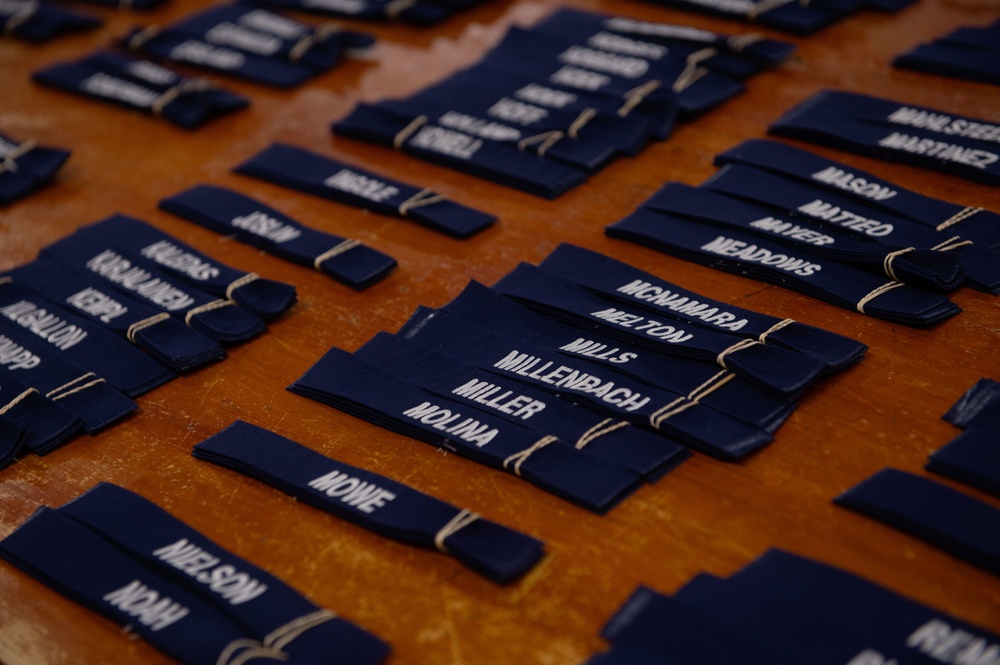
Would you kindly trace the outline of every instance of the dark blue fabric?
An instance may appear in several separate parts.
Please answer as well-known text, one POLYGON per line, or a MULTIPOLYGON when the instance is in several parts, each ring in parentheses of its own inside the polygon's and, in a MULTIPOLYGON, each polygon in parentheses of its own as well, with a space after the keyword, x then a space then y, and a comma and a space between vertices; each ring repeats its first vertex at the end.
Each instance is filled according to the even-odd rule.
MULTIPOLYGON (((244 628, 211 604, 154 572, 88 528, 50 508, 42 507, 0 543, 0 557, 70 599, 128 629, 119 636, 124 641, 136 634, 164 653, 182 663, 196 665, 218 662, 221 654, 235 643, 247 640, 248 636, 244 628)), ((257 657, 255 663, 283 663, 276 654, 270 657, 257 657)))
POLYGON ((911 249, 889 261, 891 254, 909 249, 905 246, 881 244, 831 228, 823 228, 809 222, 800 220, 789 221, 782 211, 726 196, 703 187, 694 187, 677 182, 668 182, 642 203, 644 208, 706 222, 715 226, 734 229, 773 240, 827 258, 864 269, 872 273, 919 287, 939 291, 950 291, 959 287, 966 278, 961 256, 932 250, 911 249))
MULTIPOLYGON (((930 455, 925 469, 954 479, 1000 497, 1000 449, 996 427, 975 427, 967 430, 930 455)), ((1000 403, 993 410, 995 419, 1000 420, 1000 403)))
POLYGON ((199 185, 162 200, 157 204, 161 208, 227 236, 235 236, 240 240, 298 264, 316 268, 340 282, 359 290, 365 289, 383 279, 397 264, 393 258, 372 248, 320 230, 308 227, 255 200, 231 190, 213 186, 199 185), (317 268, 316 261, 320 256, 349 242, 350 248, 322 261, 317 268))
POLYGON ((814 613, 826 615, 834 622, 842 621, 845 616, 853 619, 853 625, 859 630, 875 630, 887 643, 907 646, 902 655, 909 660, 921 660, 932 664, 933 651, 946 645, 950 637, 956 637, 963 632, 970 637, 969 645, 973 647, 1000 642, 1000 636, 935 609, 918 603, 867 580, 831 566, 780 550, 771 549, 729 578, 740 583, 746 588, 753 588, 761 599, 774 598, 814 613))
POLYGON ((364 209, 399 217, 405 217, 440 232, 459 238, 466 238, 487 228, 497 220, 495 216, 461 205, 446 198, 422 205, 417 203, 422 196, 439 196, 434 192, 397 181, 288 144, 275 143, 236 167, 235 172, 264 179, 288 187, 364 209))
POLYGON ((962 44, 937 41, 929 44, 919 44, 908 51, 894 57, 891 63, 894 67, 913 70, 955 78, 977 81, 996 85, 1000 83, 1000 53, 996 50, 988 50, 962 44))
POLYGON ((833 91, 823 91, 811 97, 790 110, 768 127, 768 134, 795 138, 833 147, 940 171, 990 185, 1000 184, 1000 145, 966 137, 972 128, 985 127, 991 134, 999 128, 984 121, 870 97, 833 91), (896 113, 912 112, 911 121, 894 119, 896 113), (938 130, 934 117, 944 118, 944 130, 938 130))
POLYGON ((398 11, 390 10, 394 0, 242 0, 244 4, 249 4, 273 8, 332 15, 364 20, 396 20, 415 25, 426 26, 441 22, 453 14, 454 10, 443 4, 419 0, 398 11))
POLYGON ((789 250, 778 243, 645 209, 640 210, 605 228, 606 235, 633 241, 701 264, 790 288, 856 312, 862 305, 864 314, 912 326, 930 325, 960 312, 960 308, 943 295, 879 278, 864 271, 819 258, 799 249, 789 250))
POLYGON ((1000 382, 993 379, 983 378, 962 395, 942 418, 960 428, 964 429, 972 427, 987 427, 1000 426, 1000 420, 997 419, 1000 414, 1000 382))
POLYGON ((666 312, 653 320, 646 310, 625 307, 622 303, 607 299, 537 267, 523 263, 493 286, 496 290, 535 308, 591 326, 597 326, 601 332, 661 351, 716 363, 762 388, 784 395, 793 395, 805 389, 823 373, 825 367, 813 358, 784 349, 756 343, 729 352, 721 363, 717 357, 744 339, 700 326, 692 326, 666 312))
POLYGON ((837 497, 835 503, 869 516, 935 545, 957 557, 1000 576, 1000 510, 949 487, 926 478, 894 469, 885 469, 837 497))
POLYGON ((67 359, 57 350, 28 332, 12 324, 1 329, 0 336, 0 366, 11 372, 23 383, 55 401, 82 420, 84 430, 93 433, 121 419, 137 409, 136 403, 115 389, 99 375, 78 366, 67 359))
POLYGON ((572 245, 562 243, 540 263, 539 267, 606 297, 637 305, 654 312, 667 311, 692 323, 760 339, 766 344, 772 344, 810 356, 824 363, 829 370, 837 370, 861 360, 868 347, 863 343, 835 333, 799 322, 792 322, 775 329, 782 319, 704 297, 651 274, 602 254, 572 245))
POLYGON ((247 107, 249 102, 245 97, 222 89, 204 79, 187 78, 150 61, 110 52, 96 52, 73 61, 57 63, 34 72, 32 77, 35 82, 73 93, 147 113, 167 120, 181 127, 193 129, 212 119, 247 107))
POLYGON ((112 239, 113 245, 128 252, 149 259, 169 273, 212 295, 230 299, 255 315, 267 319, 276 318, 288 310, 296 300, 295 286, 260 277, 247 281, 248 272, 228 266, 179 240, 140 220, 122 215, 114 215, 101 221, 77 230, 75 234, 112 239))
POLYGON ((779 650, 751 632, 719 620, 701 609, 691 607, 645 587, 640 587, 627 599, 602 629, 602 636, 616 648, 636 649, 660 655, 669 663, 682 663, 686 665, 717 665, 721 663, 741 663, 760 665, 783 665, 797 662, 782 657, 779 650))
POLYGON ((502 68, 531 72, 536 79, 565 89, 600 90, 607 93, 628 91, 653 82, 672 92, 682 113, 687 116, 700 115, 742 92, 746 88, 742 82, 707 68, 695 79, 685 80, 690 68, 687 59, 666 56, 657 61, 595 49, 580 43, 586 40, 586 36, 515 28, 510 29, 502 41, 481 60, 482 64, 502 68), (585 71, 587 80, 579 80, 568 74, 574 71, 585 71))
POLYGON ((642 427, 661 432, 698 450, 722 459, 736 459, 768 443, 772 437, 766 429, 753 426, 714 410, 705 417, 706 407, 699 408, 696 400, 664 390, 586 359, 563 354, 549 345, 543 346, 499 335, 488 329, 440 312, 423 313, 417 312, 399 334, 478 368, 531 384, 538 388, 587 405, 642 427))
POLYGON ((347 116, 333 123, 332 130, 335 134, 388 146, 412 155, 545 198, 554 198, 583 183, 587 176, 585 171, 507 145, 488 143, 469 134, 426 122, 414 130, 412 123, 372 105, 359 103, 347 116))
POLYGON ((2 371, 0 375, 0 411, 5 418, 22 427, 26 433, 22 444, 28 449, 37 454, 42 455, 54 449, 82 430, 83 423, 82 419, 17 378, 13 372, 2 371))
POLYGON ((568 8, 559 8, 535 26, 535 30, 584 33, 605 31, 623 35, 638 40, 666 45, 674 53, 680 52, 684 58, 689 54, 689 49, 697 50, 708 47, 718 50, 718 54, 704 61, 704 65, 714 69, 719 62, 726 63, 722 66, 733 75, 738 71, 750 71, 755 73, 770 65, 775 65, 787 60, 795 49, 794 43, 765 38, 761 35, 725 35, 687 26, 637 20, 626 17, 580 11, 568 8), (752 71, 743 69, 748 66, 753 67, 752 71))
POLYGON ((18 422, 9 418, 4 415, 0 415, 0 471, 14 461, 15 457, 22 451, 28 434, 27 430, 18 422))
POLYGON ((834 228, 861 238, 897 247, 913 247, 923 249, 938 249, 958 256, 966 273, 965 283, 974 288, 1000 295, 1000 255, 986 246, 965 241, 949 228, 940 231, 829 189, 825 189, 810 182, 734 162, 727 164, 701 185, 711 190, 777 208, 797 218, 806 219, 825 227, 834 228))
POLYGON ((110 285, 116 290, 140 298, 144 301, 183 320, 197 330, 222 343, 233 343, 247 340, 263 332, 265 328, 261 319, 237 306, 231 301, 219 299, 200 289, 181 282, 150 260, 117 247, 114 239, 98 234, 79 232, 63 238, 43 248, 41 255, 70 268, 96 276, 103 284, 110 285))
POLYGON ((165 365, 176 371, 185 371, 222 359, 226 353, 217 342, 185 324, 179 319, 168 315, 160 316, 161 310, 145 304, 117 290, 88 273, 72 270, 46 258, 39 258, 8 273, 17 283, 25 285, 55 304, 125 337, 165 365), (147 321, 156 321, 150 325, 138 326, 147 321))
POLYGON ((126 7, 131 10, 144 11, 152 9, 164 3, 164 0, 83 0, 91 4, 115 7, 119 9, 126 7))
POLYGON ((389 652, 388 645, 345 620, 331 615, 286 643, 274 636, 290 623, 316 613, 320 608, 275 576, 229 551, 140 495, 110 483, 101 483, 56 510, 59 514, 91 529, 162 578, 196 596, 242 626, 250 636, 264 645, 288 653, 291 661, 316 664, 329 662, 332 651, 348 662, 371 665, 381 662, 389 652))
POLYGON ((138 396, 176 377, 172 371, 123 339, 100 327, 48 302, 38 294, 14 281, 6 282, 0 279, 0 325, 4 330, 16 325, 52 345, 69 360, 84 369, 94 371, 104 378, 114 387, 130 397, 138 396))
POLYGON ((471 366, 404 337, 381 333, 354 352, 355 356, 373 365, 389 369, 390 373, 427 391, 522 425, 543 434, 550 433, 582 450, 609 463, 627 468, 650 481, 657 479, 688 457, 687 449, 680 444, 631 426, 627 423, 521 383, 471 366))
POLYGON ((840 18, 837 14, 819 7, 814 7, 812 3, 804 4, 793 0, 773 8, 766 9, 757 14, 755 10, 756 4, 765 5, 751 0, 736 3, 706 0, 653 0, 656 4, 747 21, 798 35, 808 35, 836 22, 840 18))
POLYGON ((137 28, 123 38, 124 45, 149 57, 203 67, 217 72, 272 86, 293 87, 335 66, 348 50, 367 48, 374 41, 368 35, 348 30, 328 30, 322 26, 311 26, 265 10, 245 5, 222 5, 187 17, 165 28, 137 28))
POLYGON ((95 28, 101 24, 102 20, 96 16, 68 10, 35 0, 8 0, 0 9, 0 35, 11 36, 34 42, 44 42, 61 35, 95 28))
POLYGON ((37 145, 29 141, 18 142, 6 135, 0 133, 0 205, 6 205, 35 191, 48 183, 70 155, 69 151, 37 145))
POLYGON ((944 201, 902 187, 856 168, 789 145, 761 139, 751 139, 715 156, 716 164, 740 163, 759 167, 795 178, 921 223, 926 226, 949 233, 955 233, 991 248, 1000 248, 1000 214, 944 201))
MULTIPOLYGON (((275 487, 307 504, 386 537, 428 548, 436 547, 435 538, 439 531, 461 512, 459 508, 383 476, 332 459, 277 434, 242 421, 236 421, 227 428, 196 445, 193 450, 194 457, 244 473, 275 487)), ((498 583, 508 583, 531 569, 543 556, 544 545, 541 541, 480 517, 447 537, 443 543, 446 552, 475 571, 498 583)))
POLYGON ((638 476, 621 468, 611 467, 557 439, 541 448, 537 433, 487 414, 469 410, 462 405, 421 390, 337 348, 332 348, 289 388, 292 392, 324 403, 383 427, 443 448, 484 465, 509 471, 545 490, 592 511, 605 512, 642 484, 638 476), (518 464, 516 456, 534 450, 518 464))
POLYGON ((599 364, 657 387, 677 396, 683 395, 704 407, 709 407, 708 417, 717 417, 721 413, 773 433, 794 410, 794 402, 763 390, 714 364, 665 353, 618 338, 602 334, 592 326, 578 326, 529 308, 476 282, 470 282, 460 295, 437 311, 454 316, 503 336, 528 342, 566 356, 599 364), (715 389, 703 395, 702 390, 711 386, 715 389))

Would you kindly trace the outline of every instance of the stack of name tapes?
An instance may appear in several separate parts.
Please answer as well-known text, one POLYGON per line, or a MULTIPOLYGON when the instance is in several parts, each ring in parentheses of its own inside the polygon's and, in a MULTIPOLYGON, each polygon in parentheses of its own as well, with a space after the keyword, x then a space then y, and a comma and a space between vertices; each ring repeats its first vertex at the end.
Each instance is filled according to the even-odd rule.
POLYGON ((413 25, 425 26, 438 23, 461 11, 484 4, 487 0, 243 0, 248 4, 274 8, 345 17, 354 19, 378 21, 397 21, 413 25))
POLYGON ((44 455, 81 430, 92 434, 138 408, 132 399, 174 378, 177 374, 224 358, 223 345, 245 341, 265 331, 264 320, 280 316, 296 301, 295 287, 230 267, 203 254, 140 220, 116 215, 81 229, 43 249, 39 258, 0 276, 0 424, 5 425, 0 461, 9 462, 24 447, 44 455))
POLYGON ((976 27, 970 26, 960 27, 947 34, 937 38, 930 43, 921 44, 895 58, 892 64, 897 67, 922 71, 939 75, 985 82, 1000 85, 1000 20, 984 27, 976 27))
POLYGON ((727 36, 683 26, 655 23, 565 9, 558 11, 532 29, 513 28, 480 62, 408 98, 361 104, 332 126, 335 134, 377 143, 550 199, 576 186, 619 155, 636 155, 649 141, 669 137, 677 118, 695 118, 743 91, 745 79, 786 59, 795 46, 753 34, 727 36))
POLYGON ((1000 218, 992 212, 939 200, 911 191, 867 173, 801 149, 766 140, 750 140, 715 157, 723 168, 699 187, 668 182, 632 214, 606 228, 607 235, 637 242, 699 263, 790 288, 860 313, 912 326, 926 326, 962 311, 945 294, 963 285, 994 294, 1000 293, 1000 218))
POLYGON ((524 263, 491 288, 473 282, 451 303, 434 310, 420 307, 397 334, 381 333, 352 354, 333 347, 288 389, 380 425, 517 475, 542 488, 590 510, 604 512, 647 480, 652 482, 695 450, 723 460, 738 460, 768 443, 810 384, 863 358, 866 346, 822 329, 715 302, 599 253, 563 244, 537 267, 524 263))
POLYGON ((701 573, 670 597, 643 586, 636 590, 601 630, 612 648, 589 659, 587 665, 651 665, 740 662, 749 665, 778 665, 807 662, 816 665, 875 665, 927 663, 985 663, 996 657, 1000 644, 998 635, 915 601, 840 569, 780 550, 771 550, 726 579, 701 573))
POLYGON ((795 34, 803 35, 812 33, 841 20, 861 10, 873 10, 883 12, 897 12, 916 0, 686 0, 651 0, 657 3, 683 9, 707 13, 754 23, 795 34))

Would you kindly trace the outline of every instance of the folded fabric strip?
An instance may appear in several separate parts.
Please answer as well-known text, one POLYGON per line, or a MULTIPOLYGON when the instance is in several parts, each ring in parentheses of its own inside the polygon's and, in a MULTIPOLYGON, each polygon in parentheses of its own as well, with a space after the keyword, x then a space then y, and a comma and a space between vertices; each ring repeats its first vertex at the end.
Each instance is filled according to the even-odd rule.
POLYGON ((544 545, 541 541, 508 528, 380 475, 339 462, 271 432, 237 420, 227 428, 196 445, 193 450, 194 457, 244 473, 273 486, 307 504, 330 513, 378 534, 404 542, 438 550, 455 558, 473 570, 498 583, 509 583, 529 570, 542 558, 544 545))

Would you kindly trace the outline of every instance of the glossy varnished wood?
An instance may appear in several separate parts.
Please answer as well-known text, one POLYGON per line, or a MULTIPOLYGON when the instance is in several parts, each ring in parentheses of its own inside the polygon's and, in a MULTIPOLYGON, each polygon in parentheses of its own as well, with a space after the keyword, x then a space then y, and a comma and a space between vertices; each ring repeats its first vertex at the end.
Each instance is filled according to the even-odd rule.
MULTIPOLYGON (((252 108, 189 132, 146 117, 36 86, 28 79, 33 69, 107 45, 135 23, 169 22, 205 4, 191 0, 172 0, 161 10, 140 16, 97 10, 108 19, 103 29, 40 46, 0 40, 0 131, 74 150, 52 187, 0 211, 0 270, 27 262, 46 244, 114 211, 134 215, 233 265, 296 284, 301 301, 259 339, 231 349, 225 361, 189 374, 138 399, 138 414, 94 437, 80 437, 44 458, 27 456, 0 473, 0 537, 11 532, 40 505, 60 505, 104 479, 138 491, 242 556, 280 576, 312 598, 391 642, 394 664, 577 663, 603 647, 597 630, 619 603, 641 582, 669 593, 701 570, 726 575, 774 546, 838 565, 970 621, 1000 630, 1000 580, 912 538, 832 505, 831 498, 884 466, 920 472, 926 456, 958 433, 938 417, 979 377, 1000 377, 1000 300, 966 289, 953 295, 965 312, 927 331, 905 328, 847 312, 782 289, 691 264, 603 236, 603 226, 625 215, 667 179, 697 183, 712 173, 711 156, 746 138, 763 136, 767 125, 789 107, 826 86, 861 91, 999 121, 1000 88, 890 69, 891 56, 962 24, 983 24, 997 17, 992 0, 925 0, 895 16, 864 12, 806 39, 767 33, 800 44, 792 61, 751 81, 747 92, 632 159, 622 159, 557 201, 546 201, 380 148, 330 136, 329 125, 357 102, 407 94, 477 59, 513 23, 527 25, 560 4, 734 33, 747 26, 636 2, 601 0, 495 2, 426 31, 398 25, 362 26, 381 38, 369 61, 347 63, 295 90, 283 91, 227 80, 225 85, 252 98, 252 108), (417 305, 443 305, 472 278, 491 284, 521 261, 537 262, 562 240, 599 250, 718 299, 828 328, 869 344, 868 358, 811 390, 770 447, 736 465, 697 456, 655 485, 645 487, 604 517, 590 514, 507 475, 388 432, 284 390, 330 346, 353 350, 381 330, 395 331, 417 305), (505 588, 492 585, 440 554, 391 542, 295 502, 269 487, 190 457, 191 447, 240 417, 338 458, 383 474, 546 540, 549 555, 523 579, 505 588), (254 196, 308 224, 363 241, 398 258, 398 270, 362 294, 158 211, 156 201, 199 182, 227 186, 254 196), (452 240, 407 222, 368 214, 231 173, 231 168, 273 141, 287 141, 439 192, 500 216, 497 226, 467 241, 452 240)), ((154 649, 4 563, 0 565, 0 662, 10 665, 170 662, 154 649)), ((1000 211, 1000 191, 956 178, 824 149, 815 150, 934 196, 1000 211)))

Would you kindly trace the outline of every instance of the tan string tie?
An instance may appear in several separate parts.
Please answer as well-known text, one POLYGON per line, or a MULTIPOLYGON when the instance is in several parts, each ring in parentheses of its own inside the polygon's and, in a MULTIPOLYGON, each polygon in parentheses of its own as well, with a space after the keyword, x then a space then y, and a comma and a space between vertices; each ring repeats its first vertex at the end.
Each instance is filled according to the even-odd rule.
POLYGON ((466 509, 462 509, 434 535, 434 543, 436 548, 442 553, 447 554, 448 552, 444 544, 446 539, 465 527, 479 519, 480 515, 466 509))
POLYGON ((892 281, 882 285, 874 289, 865 296, 857 303, 856 307, 859 312, 865 314, 864 306, 877 297, 897 287, 904 286, 901 282, 892 281))
POLYGON ((744 339, 723 350, 717 357, 715 362, 725 369, 728 369, 725 363, 725 358, 729 355, 738 351, 760 343, 756 340, 752 339, 744 339))
POLYGON ((900 281, 896 275, 893 268, 893 263, 897 257, 912 251, 916 248, 910 246, 909 248, 905 248, 889 253, 884 257, 883 264, 883 270, 888 277, 894 281, 900 281))
POLYGON ((616 421, 612 418, 607 418, 589 429, 580 436, 575 445, 576 450, 581 450, 594 440, 604 435, 609 434, 629 425, 624 421, 616 421))
POLYGON ((5 36, 13 35, 13 31, 30 19, 38 10, 41 5, 37 2, 28 3, 19 11, 8 17, 3 26, 3 32, 5 36))
MULTIPOLYGON (((336 618, 336 613, 326 609, 320 609, 315 612, 307 614, 292 620, 272 631, 264 637, 262 644, 265 648, 280 651, 289 643, 311 628, 336 618)), ((288 657, 282 653, 282 661, 288 657)))
POLYGON ((225 293, 226 299, 232 300, 232 293, 238 289, 261 278, 258 273, 250 272, 235 280, 227 286, 225 293))
POLYGON ((184 80, 160 94, 151 105, 151 112, 157 118, 161 117, 162 112, 166 106, 181 96, 185 94, 213 89, 216 87, 210 80, 203 78, 194 78, 184 80))
POLYGON ((401 216, 406 217, 411 209, 436 203, 447 200, 445 196, 434 192, 428 188, 424 188, 409 198, 398 206, 398 211, 401 216))
POLYGON ((977 207, 965 207, 965 208, 940 224, 936 226, 936 230, 940 231, 967 219, 976 214, 983 211, 983 208, 977 207))
POLYGON ((193 317, 203 313, 211 311, 224 307, 235 305, 231 300, 218 299, 202 305, 193 308, 186 313, 184 321, 189 326, 193 317))
POLYGON ((17 159, 26 154, 36 147, 37 143, 33 140, 28 140, 21 143, 4 154, 0 163, 0 173, 7 172, 16 173, 19 168, 16 162, 17 159))
POLYGON ((427 123, 428 119, 427 115, 422 115, 415 118, 399 132, 395 136, 393 140, 393 146, 397 151, 401 149, 406 140, 422 126, 427 123))
POLYGON ((518 149, 522 151, 531 146, 540 143, 536 151, 537 156, 543 157, 546 151, 566 135, 560 130, 552 130, 543 133, 527 137, 519 141, 517 145, 518 149))
POLYGON ((313 262, 314 269, 321 270, 321 265, 327 260, 333 257, 346 252, 362 244, 360 240, 352 239, 345 239, 330 249, 316 257, 313 262))
POLYGON ((0 415, 5 414, 33 393, 37 393, 39 392, 36 388, 32 387, 22 392, 4 406, 0 408, 0 415))
POLYGON ((513 464, 513 472, 520 477, 520 470, 521 466, 532 454, 545 447, 557 440, 557 437, 549 435, 540 439, 531 446, 517 453, 512 454, 503 461, 503 468, 508 471, 512 462, 513 464))
POLYGON ((622 97, 626 100, 622 107, 617 110, 616 114, 620 117, 625 117, 637 106, 652 92, 663 85, 661 81, 655 79, 649 81, 626 92, 622 97))
POLYGON ((787 326, 795 323, 795 319, 786 318, 773 325, 772 327, 762 333, 757 339, 760 343, 764 344, 767 336, 778 331, 787 326))

